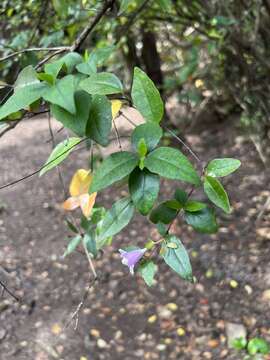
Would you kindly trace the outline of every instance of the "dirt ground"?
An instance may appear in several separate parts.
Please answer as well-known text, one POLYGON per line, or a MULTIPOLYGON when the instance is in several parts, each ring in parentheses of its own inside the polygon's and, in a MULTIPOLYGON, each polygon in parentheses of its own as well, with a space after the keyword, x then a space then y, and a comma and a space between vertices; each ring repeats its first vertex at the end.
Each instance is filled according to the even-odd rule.
MULTIPOLYGON (((228 323, 239 323, 245 327, 249 337, 261 336, 270 341, 270 235, 270 213, 266 211, 261 222, 255 225, 256 217, 270 193, 269 178, 252 143, 247 140, 228 123, 185 136, 187 140, 204 161, 216 157, 238 157, 243 163, 238 173, 225 179, 224 183, 229 192, 234 212, 230 215, 219 214, 220 231, 214 236, 196 234, 179 220, 174 229, 179 235, 190 253, 195 276, 199 281, 195 284, 186 283, 168 269, 165 264, 160 263, 156 284, 153 288, 147 288, 139 276, 131 277, 119 258, 118 249, 132 243, 142 245, 150 236, 152 228, 142 217, 136 216, 132 223, 115 238, 113 244, 95 264, 101 279, 91 291, 80 314, 76 331, 74 322, 64 329, 67 321, 80 302, 89 282, 88 262, 78 251, 65 259, 61 258, 66 245, 67 230, 64 221, 64 214, 59 205, 64 198, 56 170, 40 178, 36 176, 9 188, 0 191, 0 261, 1 267, 0 276, 22 301, 17 303, 5 293, 0 299, 0 360, 48 360, 52 359, 75 360, 90 360, 181 359, 185 360, 218 359, 241 360, 245 354, 228 349, 226 327, 228 323)), ((52 149, 46 119, 27 120, 0 140, 1 166, 0 185, 21 177, 41 166, 52 149)), ((73 152, 61 168, 67 184, 74 170, 81 167, 87 167, 89 154, 84 150, 73 152)), ((109 207, 114 199, 124 193, 126 189, 106 190, 98 197, 98 202, 109 207)), ((175 183, 164 182, 162 194, 164 198, 173 192, 175 183)), ((65 136, 62 132, 56 135, 57 142, 65 136)), ((53 127, 59 129, 59 123, 53 127)))

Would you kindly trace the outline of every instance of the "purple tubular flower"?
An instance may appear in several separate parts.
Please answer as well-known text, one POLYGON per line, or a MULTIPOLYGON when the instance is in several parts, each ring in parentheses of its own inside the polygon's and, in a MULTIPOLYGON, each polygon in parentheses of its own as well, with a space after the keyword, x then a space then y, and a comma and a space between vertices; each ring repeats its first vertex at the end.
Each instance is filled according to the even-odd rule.
POLYGON ((120 249, 119 250, 120 253, 122 258, 122 262, 123 264, 128 266, 131 274, 134 275, 134 267, 140 260, 143 257, 144 253, 148 250, 145 248, 143 249, 136 249, 131 251, 127 251, 120 249))

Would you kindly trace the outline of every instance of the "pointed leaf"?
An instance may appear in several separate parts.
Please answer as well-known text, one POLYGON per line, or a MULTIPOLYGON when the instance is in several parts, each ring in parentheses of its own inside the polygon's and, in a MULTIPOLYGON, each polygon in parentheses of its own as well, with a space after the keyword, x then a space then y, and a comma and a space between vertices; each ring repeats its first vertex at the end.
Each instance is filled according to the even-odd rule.
POLYGON ((132 133, 131 140, 134 150, 137 150, 138 146, 139 143, 141 139, 144 139, 147 147, 148 151, 152 151, 157 145, 159 142, 161 138, 163 133, 161 128, 158 124, 149 122, 149 123, 142 124, 136 127, 132 133))
POLYGON ((223 177, 228 175, 232 173, 238 169, 240 167, 241 163, 238 159, 228 158, 224 158, 220 159, 215 159, 209 162, 209 163, 206 168, 206 172, 208 176, 215 177, 223 177))
POLYGON ((86 128, 86 135, 96 142, 103 146, 108 145, 109 141, 109 136, 111 129, 112 117, 111 108, 111 104, 109 100, 104 96, 94 95, 91 100, 89 113, 89 117, 86 128))
POLYGON ((217 224, 214 210, 208 207, 207 207, 199 211, 193 212, 191 212, 185 211, 185 219, 188 224, 192 226, 195 231, 202 233, 216 233, 218 229, 218 225, 217 224))
POLYGON ((102 73, 95 73, 91 74, 88 78, 84 80, 80 83, 80 87, 84 90, 90 94, 95 95, 105 95, 118 93, 122 93, 123 91, 123 87, 119 79, 113 74, 105 72, 100 72, 102 73))
POLYGON ((200 184, 200 179, 195 170, 193 166, 189 161, 179 150, 168 147, 159 147, 150 153, 147 157, 145 161, 145 165, 151 172, 156 173, 163 177, 188 182, 197 186, 201 185, 200 184))
POLYGON ((0 106, 0 120, 22 109, 25 109, 40 98, 49 86, 45 83, 40 83, 38 79, 35 71, 32 66, 28 66, 20 72, 14 86, 14 92, 2 106, 0 106))
POLYGON ((94 174, 93 180, 89 190, 90 193, 96 192, 107 187, 112 184, 124 178, 131 173, 138 163, 138 159, 135 154, 128 152, 124 151, 120 152, 114 153, 107 157, 96 171, 94 174))
POLYGON ((144 280, 146 284, 150 287, 154 284, 154 277, 158 269, 157 265, 151 260, 150 260, 142 262, 139 266, 138 271, 140 273, 144 280))
POLYGON ((82 239, 80 235, 75 236, 71 241, 70 241, 64 254, 64 258, 65 257, 73 252, 77 247, 80 243, 82 239))
POLYGON ((151 173, 146 169, 142 171, 138 168, 135 168, 129 177, 129 189, 131 197, 137 210, 143 215, 147 215, 153 207, 156 200, 158 196, 159 190, 159 176, 151 173))
POLYGON ((229 201, 228 196, 221 183, 215 178, 208 176, 206 176, 204 180, 204 191, 208 197, 214 204, 222 209, 227 213, 230 213, 231 211, 230 205, 229 201))
POLYGON ((63 78, 59 80, 56 80, 56 83, 52 86, 48 87, 48 88, 43 94, 43 99, 53 104, 58 105, 66 110, 72 114, 76 114, 76 109, 75 105, 74 96, 76 80, 74 76, 72 75, 68 75, 63 78))
POLYGON ((185 280, 191 281, 193 280, 191 264, 190 263, 189 256, 185 248, 180 240, 176 236, 170 235, 166 238, 167 244, 172 244, 175 246, 167 246, 165 242, 162 247, 162 255, 166 263, 185 280))
POLYGON ((164 110, 164 105, 158 90, 151 79, 139 68, 135 67, 134 72, 133 82, 132 86, 131 95, 133 103, 139 111, 146 121, 158 123, 160 122, 163 116, 164 110))
POLYGON ((82 141, 80 140, 82 139, 73 137, 66 140, 65 140, 57 145, 56 146, 53 150, 41 171, 40 172, 40 176, 44 174, 62 162, 69 154, 78 143, 82 141))
POLYGON ((128 225, 133 215, 134 211, 134 207, 130 198, 124 198, 119 200, 114 204, 110 210, 106 212, 102 225, 99 235, 99 239, 107 238, 116 234, 120 232, 124 227, 128 225))
POLYGON ((201 202, 191 200, 187 202, 184 207, 186 211, 193 212, 194 212, 204 209, 206 206, 206 204, 201 202))
POLYGON ((173 220, 174 220, 177 214, 178 210, 175 206, 170 206, 172 205, 170 201, 166 201, 161 203, 153 210, 152 211, 150 215, 150 219, 153 223, 157 224, 158 223, 169 224, 173 220))
POLYGON ((57 105, 52 104, 50 108, 53 116, 64 125, 64 127, 69 129, 79 136, 84 136, 86 131, 86 125, 89 118, 89 115, 91 103, 92 96, 83 91, 77 91, 75 94, 75 100, 76 112, 74 115, 57 105))

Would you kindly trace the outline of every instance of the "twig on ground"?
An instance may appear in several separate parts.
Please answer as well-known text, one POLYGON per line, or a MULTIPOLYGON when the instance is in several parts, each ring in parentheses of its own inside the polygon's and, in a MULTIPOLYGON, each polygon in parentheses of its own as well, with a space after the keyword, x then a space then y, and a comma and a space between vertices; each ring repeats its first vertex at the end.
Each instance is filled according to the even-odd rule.
POLYGON ((1 286, 3 290, 2 295, 5 292, 7 292, 12 298, 18 302, 20 302, 20 299, 10 290, 9 289, 0 279, 0 288, 1 286))

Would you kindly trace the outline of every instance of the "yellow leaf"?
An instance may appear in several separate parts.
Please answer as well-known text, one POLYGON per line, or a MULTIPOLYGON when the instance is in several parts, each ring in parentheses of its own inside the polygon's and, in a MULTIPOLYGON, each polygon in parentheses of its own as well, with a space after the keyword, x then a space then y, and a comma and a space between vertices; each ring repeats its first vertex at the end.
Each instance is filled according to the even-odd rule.
POLYGON ((80 205, 83 215, 87 218, 90 216, 92 209, 95 203, 95 200, 97 193, 94 193, 90 195, 88 194, 84 194, 80 195, 79 199, 80 203, 80 205))
POLYGON ((119 100, 112 100, 111 103, 112 119, 115 119, 117 116, 122 106, 122 102, 119 100))
POLYGON ((51 329, 51 331, 54 335, 58 335, 60 334, 62 330, 61 326, 57 323, 53 324, 53 325, 51 329))
POLYGON ((69 190, 72 197, 80 196, 80 195, 88 193, 88 190, 92 180, 92 176, 88 170, 82 169, 78 169, 80 170, 77 170, 75 174, 74 174, 70 184, 69 190))
POLYGON ((81 355, 80 360, 88 360, 87 357, 83 356, 82 357, 81 355))
POLYGON ((186 333, 184 328, 180 327, 177 329, 177 332, 178 336, 184 336, 186 333))

